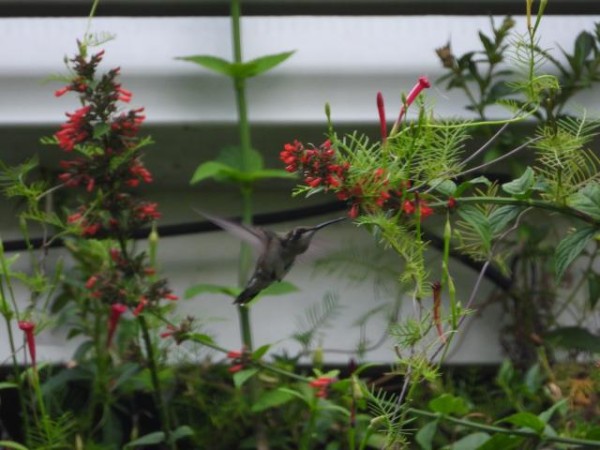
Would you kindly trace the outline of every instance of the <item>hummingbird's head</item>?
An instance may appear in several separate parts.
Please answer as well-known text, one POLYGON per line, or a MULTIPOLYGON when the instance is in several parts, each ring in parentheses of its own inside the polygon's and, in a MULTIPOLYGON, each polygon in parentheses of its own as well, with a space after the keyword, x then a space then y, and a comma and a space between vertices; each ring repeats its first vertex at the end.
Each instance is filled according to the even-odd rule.
POLYGON ((293 246, 298 252, 302 252, 306 251, 310 244, 310 242, 316 232, 321 229, 329 225, 345 219, 345 217, 341 217, 333 220, 327 221, 312 227, 306 227, 304 226, 296 227, 289 231, 284 238, 284 243, 289 246, 293 246))

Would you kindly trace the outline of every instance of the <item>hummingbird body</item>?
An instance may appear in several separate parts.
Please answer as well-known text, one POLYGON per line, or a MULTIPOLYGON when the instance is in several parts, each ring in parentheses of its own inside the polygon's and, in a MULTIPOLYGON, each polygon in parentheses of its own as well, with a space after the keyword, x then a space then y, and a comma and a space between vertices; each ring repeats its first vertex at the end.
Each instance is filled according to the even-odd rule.
POLYGON ((279 234, 267 229, 256 227, 250 227, 201 213, 208 219, 225 230, 248 242, 258 248, 259 254, 254 271, 243 291, 239 294, 234 303, 239 304, 244 304, 251 300, 263 290, 275 282, 281 281, 291 269, 297 257, 307 251, 310 246, 313 237, 317 231, 329 225, 346 219, 342 217, 325 222, 313 227, 296 227, 283 235, 279 234))

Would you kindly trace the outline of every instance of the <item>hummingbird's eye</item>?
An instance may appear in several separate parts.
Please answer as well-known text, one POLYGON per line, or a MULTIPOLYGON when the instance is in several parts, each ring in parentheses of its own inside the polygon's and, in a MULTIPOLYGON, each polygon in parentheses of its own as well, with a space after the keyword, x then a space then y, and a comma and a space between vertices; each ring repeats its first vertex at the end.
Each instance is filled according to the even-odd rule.
POLYGON ((291 236, 291 240, 295 241, 301 238, 304 233, 305 233, 306 229, 302 228, 298 228, 294 229, 291 236))

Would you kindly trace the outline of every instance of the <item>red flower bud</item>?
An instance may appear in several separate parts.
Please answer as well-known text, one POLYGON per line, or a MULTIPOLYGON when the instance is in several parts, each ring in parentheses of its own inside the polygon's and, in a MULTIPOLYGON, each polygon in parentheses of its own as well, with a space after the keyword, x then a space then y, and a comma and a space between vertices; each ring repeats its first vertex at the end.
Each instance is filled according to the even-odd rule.
POLYGON ((385 143, 387 139, 387 126, 386 121, 384 101, 382 93, 378 91, 377 96, 377 106, 379 118, 380 126, 380 131, 381 139, 382 143, 385 143))

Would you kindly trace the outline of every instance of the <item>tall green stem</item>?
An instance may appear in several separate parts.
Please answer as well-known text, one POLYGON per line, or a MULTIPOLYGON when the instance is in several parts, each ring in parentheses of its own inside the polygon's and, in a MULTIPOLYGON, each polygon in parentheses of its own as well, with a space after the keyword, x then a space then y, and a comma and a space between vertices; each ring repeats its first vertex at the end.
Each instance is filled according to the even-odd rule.
POLYGON ((148 329, 147 323, 143 315, 139 315, 138 319, 142 333, 143 340, 146 348, 148 364, 154 391, 156 407, 159 413, 163 430, 165 434, 165 439, 169 447, 174 450, 177 448, 176 443, 171 438, 171 433, 170 418, 165 406, 160 385, 153 346, 148 329))
MULTIPOLYGON (((238 116, 238 126, 240 145, 241 167, 243 171, 249 170, 249 163, 251 147, 251 138, 248 117, 244 78, 240 77, 233 78, 238 116)), ((238 64, 242 63, 241 13, 240 0, 231 0, 232 35, 234 63, 238 64)), ((253 348, 250 311, 247 306, 241 305, 238 309, 242 341, 246 351, 251 352, 253 348)), ((252 211, 251 204, 252 188, 248 183, 240 186, 242 201, 242 222, 248 225, 252 223, 252 211)), ((248 245, 243 243, 241 247, 239 265, 239 285, 243 286, 247 281, 250 264, 250 257, 248 245)))
MULTIPOLYGON (((252 147, 245 88, 245 78, 236 75, 233 80, 238 114, 238 128, 240 143, 240 162, 242 171, 249 171, 252 147)), ((234 62, 239 65, 243 64, 242 51, 241 22, 241 0, 231 0, 231 11, 233 52, 234 62)), ((250 315, 250 307, 246 305, 239 305, 238 309, 241 337, 243 343, 244 351, 249 353, 253 352, 252 325, 250 315)), ((240 186, 242 205, 242 222, 247 225, 252 225, 252 184, 243 182, 240 186)), ((250 267, 250 250, 247 243, 242 243, 240 252, 238 278, 239 286, 243 287, 248 279, 250 267)), ((268 449, 268 443, 260 419, 256 416, 255 420, 256 444, 258 449, 268 449)), ((257 401, 259 394, 259 386, 256 379, 252 378, 249 382, 249 396, 252 403, 257 401)))

